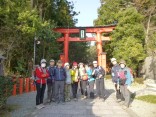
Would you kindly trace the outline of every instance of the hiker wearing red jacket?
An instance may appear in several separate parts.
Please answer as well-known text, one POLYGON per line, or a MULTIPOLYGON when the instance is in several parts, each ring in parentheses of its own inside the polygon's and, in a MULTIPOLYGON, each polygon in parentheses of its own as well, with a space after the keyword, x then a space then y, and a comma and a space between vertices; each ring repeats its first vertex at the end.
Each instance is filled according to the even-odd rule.
POLYGON ((43 59, 41 61, 41 66, 37 67, 35 71, 36 77, 36 87, 37 91, 36 100, 36 108, 39 109, 43 108, 44 107, 43 102, 44 94, 46 86, 46 80, 49 76, 48 70, 46 68, 46 61, 47 60, 43 59))

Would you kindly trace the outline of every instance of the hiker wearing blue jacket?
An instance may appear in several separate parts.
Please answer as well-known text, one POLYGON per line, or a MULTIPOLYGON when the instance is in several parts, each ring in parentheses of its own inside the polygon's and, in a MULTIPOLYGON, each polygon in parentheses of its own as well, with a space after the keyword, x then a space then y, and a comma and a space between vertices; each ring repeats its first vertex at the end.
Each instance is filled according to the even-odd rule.
POLYGON ((55 88, 54 83, 54 74, 55 66, 55 62, 52 58, 50 61, 50 67, 49 65, 48 69, 50 76, 47 80, 47 101, 49 104, 52 100, 54 103, 55 99, 55 93, 54 86, 55 88))
MULTIPOLYGON (((126 62, 123 60, 121 60, 119 64, 121 68, 120 67, 119 72, 118 76, 119 74, 118 84, 120 85, 121 93, 122 94, 124 99, 124 104, 123 102, 124 107, 127 107, 125 108, 129 107, 131 96, 131 94, 128 88, 129 87, 131 86, 132 80, 130 71, 128 67, 126 67, 126 62)), ((118 88, 119 90, 119 87, 118 88)))
POLYGON ((57 63, 57 67, 55 69, 55 73, 54 77, 55 83, 55 102, 58 103, 64 104, 64 92, 65 84, 66 76, 66 72, 64 68, 62 66, 62 62, 60 59, 57 63))
POLYGON ((111 62, 113 65, 112 69, 111 70, 112 81, 114 84, 116 92, 116 98, 119 103, 121 100, 121 94, 120 89, 117 89, 118 85, 117 87, 118 83, 117 85, 118 77, 118 73, 120 68, 119 64, 118 64, 116 59, 114 57, 113 59, 112 57, 111 62))
POLYGON ((94 98, 94 90, 95 78, 94 79, 92 75, 93 69, 93 68, 91 64, 85 66, 87 75, 88 75, 89 88, 89 92, 90 96, 89 94, 90 98, 94 98))

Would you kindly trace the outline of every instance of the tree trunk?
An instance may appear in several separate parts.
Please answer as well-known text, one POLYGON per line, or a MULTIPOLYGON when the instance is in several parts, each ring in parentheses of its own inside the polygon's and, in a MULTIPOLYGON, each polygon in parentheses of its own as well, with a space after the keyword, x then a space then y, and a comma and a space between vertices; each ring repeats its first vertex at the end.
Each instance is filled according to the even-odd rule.
POLYGON ((148 44, 149 36, 150 25, 151 17, 152 12, 150 12, 147 24, 146 35, 145 40, 146 46, 148 44))

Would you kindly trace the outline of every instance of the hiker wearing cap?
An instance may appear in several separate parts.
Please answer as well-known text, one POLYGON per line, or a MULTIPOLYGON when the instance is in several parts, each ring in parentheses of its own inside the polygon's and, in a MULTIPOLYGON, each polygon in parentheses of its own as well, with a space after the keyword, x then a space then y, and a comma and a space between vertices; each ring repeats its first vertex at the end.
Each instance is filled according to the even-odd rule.
POLYGON ((39 109, 43 108, 44 107, 43 102, 44 94, 46 86, 46 79, 50 76, 48 70, 46 68, 46 61, 47 60, 43 59, 41 61, 41 66, 37 67, 35 71, 36 77, 36 87, 37 91, 36 100, 36 108, 39 109))
POLYGON ((120 94, 120 89, 117 89, 118 85, 117 87, 118 83, 117 85, 118 79, 118 75, 120 67, 118 64, 116 59, 114 57, 113 59, 112 57, 111 62, 113 65, 112 69, 111 70, 112 82, 114 83, 116 92, 116 97, 117 101, 121 101, 121 95, 120 97, 121 92, 120 94))
POLYGON ((58 59, 57 66, 55 69, 55 73, 54 77, 55 81, 55 102, 58 103, 64 104, 64 92, 65 84, 66 76, 66 72, 64 68, 63 66, 62 68, 62 62, 63 61, 59 60, 58 59))
POLYGON ((72 85, 72 90, 74 101, 77 101, 78 97, 77 99, 77 93, 79 78, 78 70, 78 66, 77 62, 73 62, 72 68, 71 71, 72 85))
POLYGON ((71 92, 70 94, 71 91, 71 75, 70 64, 69 63, 65 63, 64 66, 66 72, 66 76, 65 89, 65 100, 66 102, 71 100, 70 97, 71 92))
POLYGON ((92 64, 88 64, 90 65, 85 65, 86 72, 88 76, 89 88, 89 94, 90 98, 92 98, 93 100, 94 96, 94 90, 95 78, 93 78, 92 71, 93 73, 93 69, 92 64))
MULTIPOLYGON (((121 92, 123 96, 124 100, 123 106, 124 104, 125 107, 129 107, 131 96, 131 94, 129 90, 128 89, 129 86, 131 86, 131 81, 132 83, 131 78, 131 74, 129 69, 126 65, 126 62, 123 60, 121 60, 119 64, 120 66, 119 73, 118 74, 119 80, 118 78, 118 83, 120 86, 121 92)), ((119 87, 118 88, 119 90, 119 87)))
POLYGON ((103 66, 99 66, 97 62, 98 61, 93 61, 93 65, 94 67, 92 75, 95 77, 96 81, 96 89, 97 97, 100 99, 104 99, 104 95, 105 97, 104 92, 105 91, 104 80, 105 72, 103 68, 101 67, 103 66))
POLYGON ((82 97, 83 98, 87 98, 87 94, 88 96, 87 91, 88 77, 86 71, 86 70, 83 63, 79 63, 79 70, 80 82, 80 86, 82 97))
POLYGON ((50 103, 52 100, 54 103, 55 99, 55 92, 54 87, 55 89, 54 80, 54 74, 55 66, 55 62, 52 58, 50 61, 50 67, 49 65, 48 69, 50 76, 47 80, 47 101, 50 103))

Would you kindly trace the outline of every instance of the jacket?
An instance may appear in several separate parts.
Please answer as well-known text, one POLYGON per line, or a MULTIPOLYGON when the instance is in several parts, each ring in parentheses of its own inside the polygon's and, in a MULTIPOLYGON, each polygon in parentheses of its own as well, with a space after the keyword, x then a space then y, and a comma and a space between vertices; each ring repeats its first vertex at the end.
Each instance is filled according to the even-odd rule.
POLYGON ((47 79, 47 83, 52 83, 54 80, 54 74, 55 76, 54 72, 56 67, 54 66, 49 66, 48 69, 50 77, 47 79))
POLYGON ((112 81, 113 82, 117 83, 118 79, 118 74, 120 67, 117 63, 116 65, 112 67, 111 71, 112 81))
POLYGON ((71 70, 67 70, 66 68, 65 72, 66 70, 66 84, 71 84, 72 80, 71 82, 71 70))
POLYGON ((92 70, 96 71, 93 73, 95 74, 93 74, 96 79, 98 79, 101 74, 103 79, 105 75, 105 70, 100 66, 98 66, 92 70))
POLYGON ((78 69, 71 69, 71 73, 72 83, 77 82, 78 82, 79 72, 78 74, 78 69))
POLYGON ((48 71, 45 67, 44 69, 40 67, 37 67, 35 71, 36 78, 36 82, 42 84, 46 84, 46 79, 50 76, 48 71))
POLYGON ((60 68, 56 67, 54 71, 54 80, 57 81, 65 81, 66 79, 66 72, 64 68, 62 67, 60 68))
POLYGON ((89 81, 94 81, 95 80, 92 75, 92 69, 90 68, 86 70, 88 77, 88 81, 91 82, 89 81))
MULTIPOLYGON (((119 71, 119 72, 123 72, 124 71, 126 79, 125 84, 126 85, 130 86, 132 82, 132 78, 129 68, 125 67, 124 69, 120 68, 119 71)), ((118 80, 118 85, 119 83, 120 77, 118 80)))

